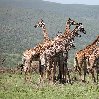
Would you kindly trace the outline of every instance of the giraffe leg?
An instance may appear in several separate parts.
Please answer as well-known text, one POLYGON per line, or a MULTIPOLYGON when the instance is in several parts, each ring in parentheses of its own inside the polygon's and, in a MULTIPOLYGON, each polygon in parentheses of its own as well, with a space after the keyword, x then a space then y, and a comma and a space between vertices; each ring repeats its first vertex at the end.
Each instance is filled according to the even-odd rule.
POLYGON ((52 77, 52 81, 55 82, 55 77, 56 69, 55 64, 52 69, 52 75, 53 73, 52 77))
POLYGON ((86 75, 84 70, 82 69, 81 68, 80 79, 82 82, 86 82, 85 79, 86 75))
POLYGON ((24 80, 27 81, 27 67, 24 67, 24 74, 25 76, 24 80))
POLYGON ((91 72, 93 81, 96 82, 95 74, 94 73, 94 69, 93 68, 89 71, 91 72))
POLYGON ((54 77, 55 79, 54 68, 53 66, 50 70, 50 80, 51 84, 54 84, 55 80, 54 77))
POLYGON ((68 80, 69 78, 69 83, 72 84, 71 81, 70 74, 68 70, 67 69, 68 80))
POLYGON ((67 76, 66 75, 67 71, 65 66, 64 69, 64 81, 66 84, 67 77, 66 79, 67 76))
POLYGON ((25 72, 25 78, 24 78, 26 82, 27 80, 27 72, 25 72))
POLYGON ((77 74, 78 70, 76 65, 73 70, 73 75, 74 73, 73 77, 74 81, 77 81, 77 74))
POLYGON ((44 75, 42 71, 40 74, 40 83, 42 84, 44 81, 44 75))
POLYGON ((55 60, 54 68, 54 72, 53 70, 54 74, 54 82, 56 79, 56 64, 57 64, 55 60))
POLYGON ((62 71, 60 59, 59 62, 59 81, 61 84, 62 80, 62 72, 60 71, 62 71))
POLYGON ((77 80, 77 76, 79 73, 80 79, 81 81, 81 68, 78 66, 80 65, 76 56, 74 59, 74 80, 77 80))
POLYGON ((83 76, 84 76, 82 81, 85 82, 86 82, 86 77, 87 69, 85 65, 83 68, 83 76))
POLYGON ((86 70, 82 70, 84 71, 84 77, 83 82, 86 82, 86 70))
POLYGON ((99 71, 97 69, 96 71, 97 79, 97 84, 98 82, 98 73, 99 71))
POLYGON ((85 70, 85 64, 83 67, 83 63, 82 61, 78 67, 79 71, 80 79, 82 82, 85 82, 86 71, 85 70), (79 66, 80 66, 80 67, 79 68, 79 66))
POLYGON ((82 70, 78 65, 77 69, 78 68, 77 70, 79 74, 81 82, 82 80, 82 70))
POLYGON ((97 83, 98 85, 98 80, 99 70, 98 66, 96 64, 96 73, 97 83))

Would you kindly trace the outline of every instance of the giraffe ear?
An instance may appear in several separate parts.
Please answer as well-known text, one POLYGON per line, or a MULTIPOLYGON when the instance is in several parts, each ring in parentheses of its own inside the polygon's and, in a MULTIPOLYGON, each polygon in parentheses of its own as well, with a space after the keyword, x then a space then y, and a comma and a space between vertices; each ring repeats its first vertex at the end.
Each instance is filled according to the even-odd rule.
POLYGON ((41 19, 41 22, 43 22, 43 19, 41 19))
POLYGON ((79 23, 79 25, 82 25, 82 23, 79 23))
POLYGON ((68 19, 71 20, 71 18, 68 19))
POLYGON ((79 23, 76 24, 79 25, 79 23))
POLYGON ((33 26, 36 28, 37 26, 38 25, 33 26))

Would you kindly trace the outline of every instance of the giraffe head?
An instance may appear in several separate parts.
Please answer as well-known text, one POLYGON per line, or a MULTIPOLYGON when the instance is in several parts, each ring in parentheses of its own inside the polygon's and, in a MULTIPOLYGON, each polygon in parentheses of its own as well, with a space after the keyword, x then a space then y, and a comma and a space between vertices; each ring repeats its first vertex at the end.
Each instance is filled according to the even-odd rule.
POLYGON ((78 30, 79 31, 85 34, 86 34, 86 32, 84 28, 82 23, 78 23, 78 25, 76 27, 78 30))
POLYGON ((34 26, 35 28, 40 27, 45 27, 45 24, 43 20, 41 18, 39 22, 38 20, 38 23, 34 26))
POLYGON ((38 23, 34 26, 35 28, 40 27, 41 27, 43 32, 44 42, 45 42, 50 40, 48 36, 48 33, 44 22, 41 18, 39 22, 38 20, 38 23))
POLYGON ((82 24, 83 23, 78 23, 73 31, 71 32, 74 37, 76 36, 77 38, 78 36, 80 37, 82 36, 78 33, 80 32, 86 34, 86 32, 82 24))
POLYGON ((69 18, 66 23, 66 25, 69 25, 69 29, 71 25, 77 25, 78 23, 70 18, 69 18))

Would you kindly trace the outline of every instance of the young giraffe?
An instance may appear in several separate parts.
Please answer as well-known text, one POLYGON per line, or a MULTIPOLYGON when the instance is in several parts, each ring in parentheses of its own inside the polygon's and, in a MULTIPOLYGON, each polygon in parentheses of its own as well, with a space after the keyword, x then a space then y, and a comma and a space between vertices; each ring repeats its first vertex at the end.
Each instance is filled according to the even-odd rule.
MULTIPOLYGON (((80 78, 82 81, 85 81, 85 75, 86 75, 87 68, 91 68, 91 70, 92 71, 91 74, 92 74, 93 79, 95 79, 94 72, 93 69, 91 68, 91 66, 89 66, 88 61, 89 59, 88 57, 90 57, 90 55, 93 53, 93 51, 94 51, 95 47, 97 47, 99 43, 99 35, 97 38, 93 43, 87 46, 86 48, 77 52, 75 56, 74 62, 75 64, 74 65, 75 70, 77 70, 79 72, 80 78), (84 79, 82 80, 81 76, 82 76, 82 73, 81 73, 83 71, 82 69, 84 69, 84 79), (87 63, 84 65, 83 63, 85 62, 83 62, 84 60, 87 63), (84 68, 85 68, 85 69, 84 68)), ((95 80, 94 80, 95 81, 95 80)))

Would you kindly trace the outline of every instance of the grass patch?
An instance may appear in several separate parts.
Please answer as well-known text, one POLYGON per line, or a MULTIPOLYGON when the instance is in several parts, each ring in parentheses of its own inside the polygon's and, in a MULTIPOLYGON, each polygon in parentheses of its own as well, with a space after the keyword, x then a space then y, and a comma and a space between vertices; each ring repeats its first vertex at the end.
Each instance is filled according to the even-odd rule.
POLYGON ((33 74, 32 77, 32 83, 28 82, 25 82, 24 79, 24 75, 17 74, 13 74, 5 73, 4 74, 0 74, 0 99, 99 99, 99 89, 97 85, 92 83, 86 84, 88 83, 83 84, 85 83, 76 82, 72 85, 68 84, 62 85, 63 84, 51 85, 46 85, 42 86, 38 85, 40 86, 37 85, 38 81, 38 76, 39 78, 38 74, 33 74))

